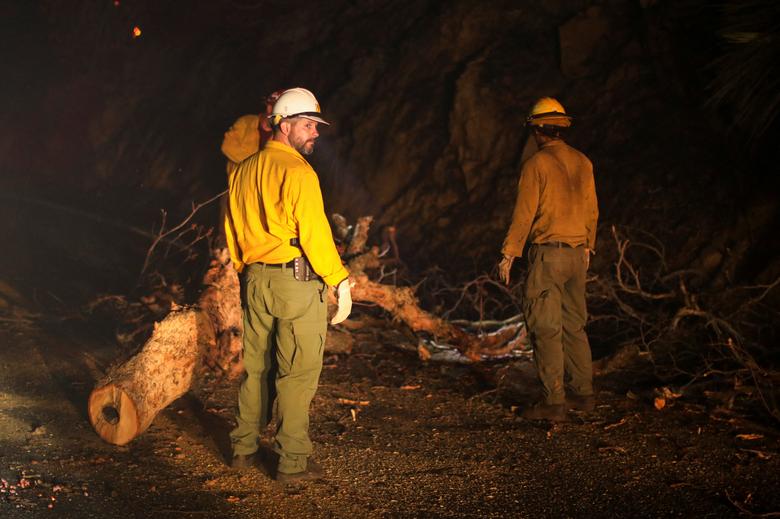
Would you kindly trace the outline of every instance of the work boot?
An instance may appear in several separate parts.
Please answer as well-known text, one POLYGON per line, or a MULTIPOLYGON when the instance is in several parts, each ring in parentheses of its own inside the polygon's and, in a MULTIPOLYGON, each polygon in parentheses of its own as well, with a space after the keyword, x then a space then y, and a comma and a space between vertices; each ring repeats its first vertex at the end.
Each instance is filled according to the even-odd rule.
POLYGON ((234 455, 231 461, 231 468, 239 470, 242 470, 254 467, 256 458, 256 453, 254 453, 245 455, 239 454, 234 455))
POLYGON ((283 483, 287 483, 301 481, 311 481, 321 479, 323 478, 323 472, 320 466, 316 463, 312 461, 308 461, 306 470, 301 472, 291 473, 277 472, 276 481, 283 483))
POLYGON ((566 398, 569 408, 580 411, 584 411, 589 412, 595 409, 595 395, 571 395, 566 398))
POLYGON ((563 404, 548 404, 542 401, 526 408, 521 414, 522 417, 529 420, 547 420, 555 422, 563 422, 567 420, 566 411, 566 406, 563 404))

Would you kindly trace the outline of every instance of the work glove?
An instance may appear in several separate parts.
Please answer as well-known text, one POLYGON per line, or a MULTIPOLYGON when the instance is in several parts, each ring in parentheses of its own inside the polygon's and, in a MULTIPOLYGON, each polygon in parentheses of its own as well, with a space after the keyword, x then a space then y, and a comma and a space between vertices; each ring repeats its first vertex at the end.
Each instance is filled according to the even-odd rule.
POLYGON ((503 257, 499 263, 498 267, 498 271, 499 279, 508 286, 510 282, 510 273, 512 265, 514 260, 514 256, 503 255, 503 257))
POLYGON ((349 278, 345 278, 336 286, 337 309, 336 313, 330 321, 333 325, 341 323, 349 316, 352 307, 351 290, 351 285, 349 278))
POLYGON ((590 262, 590 257, 592 252, 591 249, 586 247, 584 250, 585 258, 585 264, 586 270, 588 270, 590 262))

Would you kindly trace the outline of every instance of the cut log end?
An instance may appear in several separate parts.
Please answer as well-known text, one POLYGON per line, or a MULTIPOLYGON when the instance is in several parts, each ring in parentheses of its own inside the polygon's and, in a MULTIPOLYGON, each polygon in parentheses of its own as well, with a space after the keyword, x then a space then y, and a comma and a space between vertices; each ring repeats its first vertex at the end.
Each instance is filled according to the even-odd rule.
POLYGON ((107 442, 117 445, 125 445, 139 433, 139 421, 135 404, 129 396, 119 387, 113 383, 94 389, 90 396, 88 406, 88 411, 91 424, 100 437, 107 442))

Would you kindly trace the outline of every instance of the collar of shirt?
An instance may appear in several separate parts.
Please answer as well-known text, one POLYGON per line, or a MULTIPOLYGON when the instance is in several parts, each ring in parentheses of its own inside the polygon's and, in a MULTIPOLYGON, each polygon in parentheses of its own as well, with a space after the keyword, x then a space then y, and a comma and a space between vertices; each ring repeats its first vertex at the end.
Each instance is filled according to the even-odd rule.
POLYGON ((286 144, 279 141, 274 140, 270 140, 266 142, 265 147, 274 149, 286 152, 296 156, 304 160, 305 160, 303 156, 296 150, 290 146, 286 144))
POLYGON ((548 141, 544 143, 540 146, 540 149, 548 147, 560 145, 564 144, 564 141, 561 139, 553 139, 555 140, 548 141))

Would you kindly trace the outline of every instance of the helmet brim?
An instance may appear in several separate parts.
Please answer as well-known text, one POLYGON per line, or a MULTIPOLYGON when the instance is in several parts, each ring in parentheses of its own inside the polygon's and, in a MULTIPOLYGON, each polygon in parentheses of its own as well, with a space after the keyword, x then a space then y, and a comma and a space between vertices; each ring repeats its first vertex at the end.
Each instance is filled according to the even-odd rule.
POLYGON ((525 123, 529 126, 554 126, 566 128, 571 126, 572 122, 572 117, 567 115, 557 114, 554 115, 550 114, 545 114, 545 115, 533 117, 529 117, 525 123))
POLYGON ((280 117, 279 122, 281 122, 281 120, 295 118, 304 118, 326 125, 330 125, 330 123, 321 118, 318 113, 302 113, 285 116, 278 114, 271 114, 266 117, 273 123, 276 116, 280 117))
POLYGON ((330 123, 321 118, 321 117, 313 115, 297 115, 292 117, 300 117, 308 119, 325 125, 330 125, 330 123))

